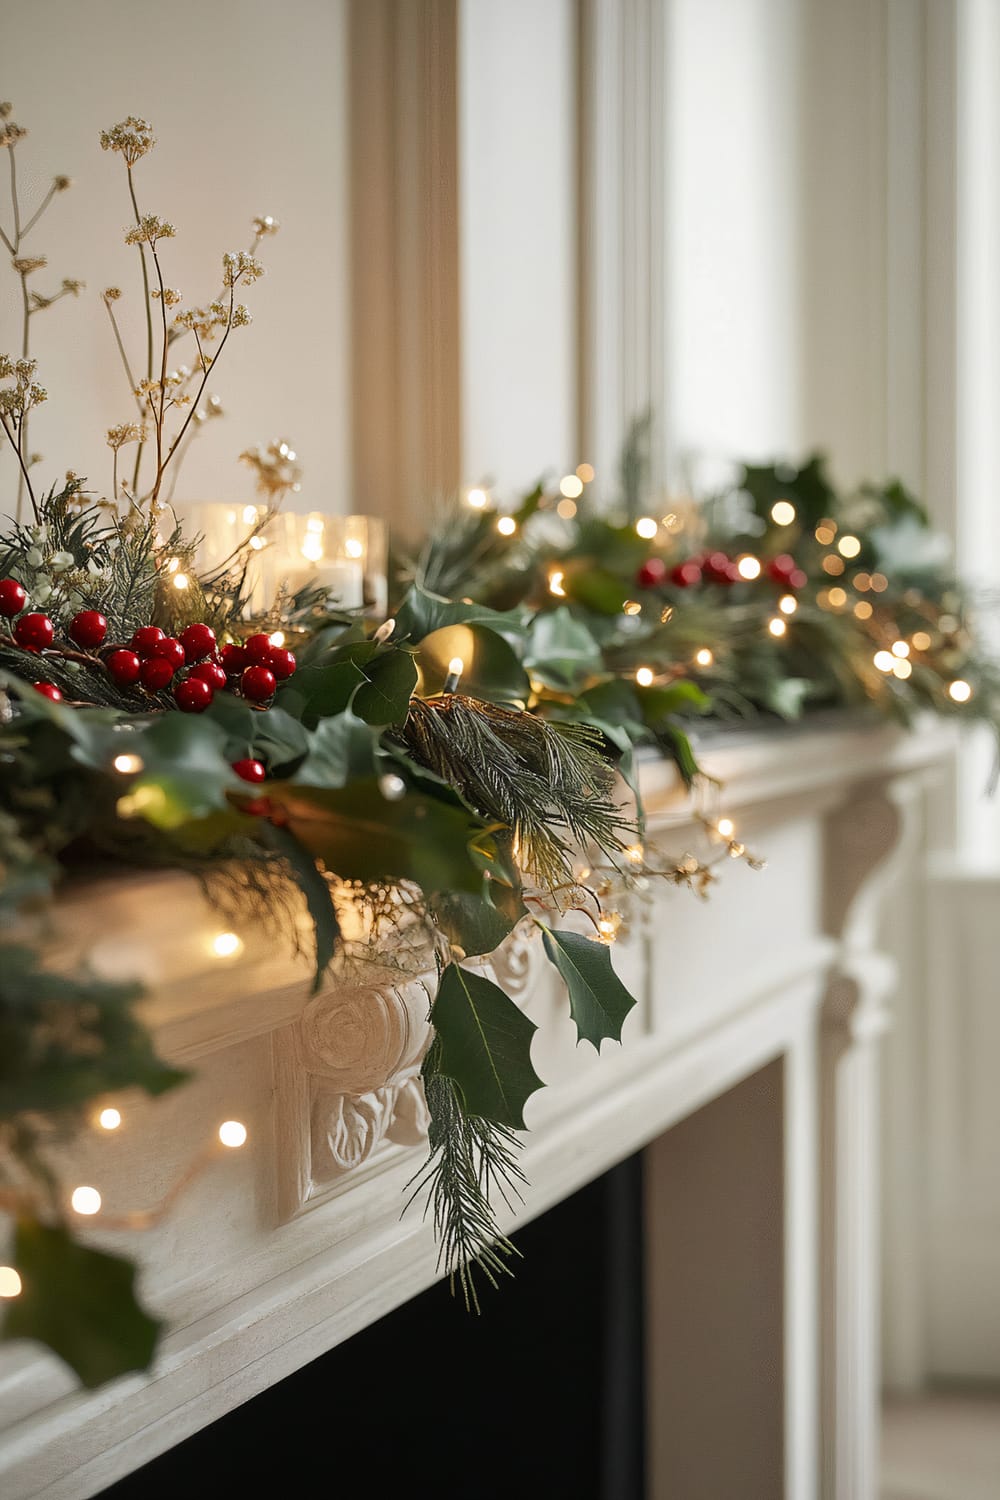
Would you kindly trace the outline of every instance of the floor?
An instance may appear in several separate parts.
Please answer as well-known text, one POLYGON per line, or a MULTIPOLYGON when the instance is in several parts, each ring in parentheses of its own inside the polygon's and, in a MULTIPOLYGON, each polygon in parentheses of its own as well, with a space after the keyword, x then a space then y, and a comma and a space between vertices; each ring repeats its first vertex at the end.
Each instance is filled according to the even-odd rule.
POLYGON ((1000 1500, 1000 1396, 941 1394, 887 1404, 883 1414, 882 1439, 882 1483, 880 1500, 1000 1500))

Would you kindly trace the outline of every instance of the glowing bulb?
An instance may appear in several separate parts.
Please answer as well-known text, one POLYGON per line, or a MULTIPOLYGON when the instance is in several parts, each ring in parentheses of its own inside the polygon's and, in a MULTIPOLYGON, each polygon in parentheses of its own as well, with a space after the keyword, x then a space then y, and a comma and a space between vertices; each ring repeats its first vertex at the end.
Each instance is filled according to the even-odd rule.
POLYGON ((884 574, 876 573, 871 576, 871 588, 877 592, 884 592, 888 587, 888 580, 884 574))
POLYGON ((284 647, 286 637, 283 631, 279 630, 270 634, 268 638, 271 645, 277 648, 284 647))
POLYGON ((697 665, 706 668, 711 666, 714 661, 714 656, 712 652, 709 648, 701 648, 695 652, 694 660, 697 665))
POLYGON ((238 935, 232 932, 223 932, 216 935, 212 941, 212 950, 217 957, 232 957, 242 951, 244 945, 238 935))
POLYGON ((915 650, 922 652, 928 651, 932 644, 932 638, 927 632, 921 631, 916 631, 912 638, 912 645, 915 650))
POLYGON ((904 680, 910 677, 912 670, 912 665, 908 660, 904 659, 896 658, 893 663, 893 672, 896 677, 904 680))
POLYGON ((635 679, 638 685, 643 686, 650 686, 654 680, 654 673, 652 669, 644 666, 637 669, 635 675, 635 679))
POLYGON ((71 1198, 71 1205, 75 1212, 84 1216, 90 1216, 99 1212, 102 1204, 101 1194, 95 1188, 88 1186, 80 1186, 73 1190, 71 1198))
POLYGON ((556 513, 561 519, 568 520, 573 519, 577 513, 577 506, 575 500, 563 498, 559 501, 556 507, 556 513))
POLYGON ((858 538, 850 534, 846 534, 840 538, 837 544, 838 549, 842 556, 849 559, 857 557, 861 550, 861 543, 858 538))
POLYGON ((324 523, 322 517, 318 515, 310 515, 306 521, 306 531, 312 533, 322 533, 324 529, 324 523))
POLYGON ((467 493, 466 500, 468 505, 475 509, 484 509, 488 503, 488 495, 482 488, 473 488, 467 493))
POLYGON ((241 1122, 234 1120, 229 1120, 222 1123, 218 1130, 218 1136, 221 1143, 226 1146, 233 1149, 241 1147, 247 1141, 247 1129, 241 1122))
POLYGON ((315 532, 309 532, 302 541, 300 549, 302 555, 308 562, 318 562, 324 557, 324 548, 322 535, 315 532))
POLYGON ((562 598, 566 597, 566 592, 563 586, 564 571, 560 570, 554 570, 549 574, 548 585, 549 592, 554 596, 562 598))
POLYGON ((639 615, 642 609, 641 602, 629 599, 624 602, 622 607, 624 615, 632 617, 639 615))
POLYGON ((115 757, 113 764, 116 771, 123 775, 136 774, 144 769, 144 762, 141 757, 135 754, 122 754, 115 757))
POLYGON ((167 571, 172 574, 177 572, 180 566, 180 559, 175 557, 168 560, 167 567, 167 571))
POLYGON ((632 863, 638 865, 642 863, 644 858, 644 852, 642 844, 635 844, 627 847, 624 851, 625 857, 632 863))
POLYGON ((358 559, 362 557, 364 553, 364 548, 363 543, 358 539, 354 538, 350 538, 345 541, 344 547, 346 556, 353 559, 358 559))
POLYGON ((517 524, 513 517, 509 516, 501 516, 497 522, 497 529, 500 534, 506 536, 510 536, 514 534, 517 528, 517 524))
POLYGON ((787 631, 787 624, 785 620, 779 616, 775 616, 770 619, 768 623, 768 629, 770 634, 774 637, 779 638, 784 636, 787 631))
POLYGON ((98 1118, 100 1126, 105 1130, 112 1131, 120 1127, 122 1121, 122 1117, 119 1110, 113 1107, 109 1107, 102 1110, 98 1118))
POLYGON ((584 484, 592 482, 595 476, 595 470, 591 464, 585 462, 578 465, 576 469, 576 473, 579 478, 584 484))
POLYGON ((786 526, 791 524, 795 521, 797 513, 794 505, 786 500, 778 500, 771 508, 771 518, 777 525, 786 526))
POLYGON ((243 508, 242 515, 243 522, 247 524, 251 524, 255 522, 257 518, 256 508, 252 505, 248 505, 243 508))
POLYGON ((250 538, 249 544, 252 550, 263 550, 267 544, 264 538, 256 535, 250 538))
POLYGON ((173 584, 176 589, 181 590, 186 590, 189 586, 190 580, 187 574, 178 572, 173 576, 173 584))
POLYGON ((727 817, 718 820, 716 827, 718 834, 722 837, 727 839, 731 838, 735 830, 735 825, 733 821, 727 817))
POLYGON ((951 682, 948 687, 948 692, 953 701, 960 703, 968 702, 972 696, 972 687, 967 681, 960 679, 956 679, 951 682))
POLYGON ((449 674, 460 675, 464 669, 464 661, 460 658, 456 657, 449 660, 449 674))
POLYGON ((880 671, 886 673, 892 672, 894 667, 895 659, 889 651, 881 650, 874 654, 873 661, 874 666, 880 671))
POLYGON ((845 567, 843 559, 835 554, 829 554, 823 558, 822 563, 823 570, 829 575, 836 576, 843 574, 845 567))
POLYGON ((837 528, 835 522, 828 520, 823 520, 817 526, 815 530, 815 536, 817 541, 823 546, 830 545, 834 540, 837 528))
POLYGON ((563 496, 570 499, 576 499, 582 494, 584 485, 582 480, 577 474, 564 476, 560 482, 560 491, 563 496))
POLYGON ((795 613, 798 607, 798 600, 794 595, 786 594, 779 599, 778 603, 778 607, 781 612, 786 615, 791 615, 795 613))
POLYGON ((658 523, 654 518, 648 517, 642 517, 635 524, 635 531, 639 537, 649 540, 656 536, 658 529, 658 523))
POLYGON ((737 561, 737 570, 741 578, 745 580, 753 580, 759 577, 761 572, 761 564, 758 559, 750 555, 744 555, 737 561))
POLYGON ((845 590, 840 587, 832 587, 828 593, 828 598, 830 606, 834 608, 841 608, 847 603, 847 595, 845 590))
POLYGON ((22 1282, 19 1274, 16 1269, 10 1266, 4 1265, 0 1267, 0 1298, 10 1299, 18 1296, 22 1289, 22 1282))
POLYGON ((867 592, 871 587, 871 575, 866 572, 862 571, 855 574, 852 579, 853 587, 860 592, 867 592))
POLYGON ((854 606, 853 612, 858 619, 865 620, 871 618, 873 611, 873 606, 868 602, 863 600, 857 602, 854 606))
POLYGON ((909 643, 902 639, 898 639, 891 645, 891 651, 894 656, 901 658, 909 657, 910 649, 909 643))

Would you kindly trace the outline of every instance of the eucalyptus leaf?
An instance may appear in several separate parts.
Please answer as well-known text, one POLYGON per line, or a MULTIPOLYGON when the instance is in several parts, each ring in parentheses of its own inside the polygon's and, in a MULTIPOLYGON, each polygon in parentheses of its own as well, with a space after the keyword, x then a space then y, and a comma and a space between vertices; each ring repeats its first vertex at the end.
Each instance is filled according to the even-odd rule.
POLYGON ((23 1283, 20 1295, 9 1304, 2 1332, 3 1340, 32 1339, 43 1343, 70 1366, 86 1388, 92 1389, 124 1373, 146 1370, 152 1362, 161 1324, 140 1306, 135 1293, 136 1266, 128 1259, 76 1243, 63 1226, 48 1226, 32 1219, 19 1220, 14 1245, 14 1263, 23 1283))
POLYGON ((588 1040, 598 1052, 604 1038, 620 1042, 623 1022, 636 1003, 614 972, 608 946, 571 931, 558 931, 544 927, 543 944, 547 955, 565 981, 569 995, 571 1015, 577 1027, 579 1041, 588 1040))
POLYGON ((494 982, 454 963, 445 968, 430 1017, 439 1043, 438 1071, 453 1080, 461 1090, 467 1113, 515 1129, 524 1129, 524 1102, 543 1084, 530 1060, 531 1038, 537 1028, 494 982))

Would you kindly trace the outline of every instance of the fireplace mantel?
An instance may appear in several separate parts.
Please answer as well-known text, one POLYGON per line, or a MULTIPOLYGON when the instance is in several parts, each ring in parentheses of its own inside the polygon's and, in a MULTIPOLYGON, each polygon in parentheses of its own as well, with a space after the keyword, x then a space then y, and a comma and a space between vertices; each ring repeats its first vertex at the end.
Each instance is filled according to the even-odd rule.
MULTIPOLYGON (((216 1158, 156 1230, 133 1236, 92 1233, 95 1242, 136 1252, 143 1265, 142 1295, 171 1328, 152 1372, 82 1394, 59 1362, 35 1345, 0 1351, 0 1489, 6 1500, 83 1500, 389 1312, 436 1279, 436 1248, 418 1209, 400 1217, 405 1185, 422 1162, 426 1114, 417 1074, 426 1037, 427 987, 388 970, 308 996, 308 960, 278 953, 264 935, 241 931, 242 953, 220 960, 210 945, 222 926, 188 876, 158 874, 88 883, 67 892, 58 905, 58 942, 106 972, 145 979, 151 995, 146 1008, 162 1055, 192 1070, 192 1081, 156 1102, 130 1097, 121 1104, 126 1126, 112 1136, 83 1133, 67 1151, 67 1180, 97 1184, 111 1212, 152 1205, 228 1116, 246 1122, 248 1148, 216 1158)), ((744 840, 769 860, 763 873, 732 863, 706 904, 684 890, 658 890, 614 959, 639 1002, 626 1024, 622 1046, 576 1047, 566 1007, 532 942, 515 932, 499 959, 505 984, 539 1026, 531 1055, 549 1086, 529 1102, 524 1167, 531 1185, 515 1224, 533 1217, 780 1058, 784 1205, 775 1368, 783 1368, 784 1489, 788 1500, 856 1500, 873 1495, 877 1393, 877 1052, 894 971, 875 943, 878 903, 905 818, 953 741, 937 726, 910 732, 843 724, 707 739, 699 752, 744 840)), ((652 758, 640 767, 652 841, 680 853, 695 835, 689 806, 671 767, 652 758)), ((655 1336, 670 1290, 656 1282, 657 1203, 650 1204, 650 1405, 670 1399, 670 1360, 699 1358, 655 1336)), ((665 1494, 685 1457, 661 1444, 651 1423, 652 1496, 665 1494)), ((716 1189, 730 1170, 723 1138, 711 1161, 716 1189)), ((740 1493, 761 1493, 745 1475, 740 1493)), ((658 1191, 654 1150, 650 1193, 658 1191)))

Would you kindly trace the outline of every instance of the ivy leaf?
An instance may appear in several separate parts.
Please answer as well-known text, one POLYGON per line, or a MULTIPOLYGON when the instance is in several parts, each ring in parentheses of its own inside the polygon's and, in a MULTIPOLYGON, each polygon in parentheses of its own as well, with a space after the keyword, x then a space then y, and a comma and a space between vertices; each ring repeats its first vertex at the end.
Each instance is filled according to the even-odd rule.
POLYGON ((573 687, 579 680, 602 670, 602 658, 599 644, 585 625, 575 619, 564 605, 554 610, 537 615, 531 625, 525 662, 526 667, 547 686, 565 689, 573 687))
POLYGON ((411 697, 417 682, 417 668, 411 653, 396 648, 371 658, 362 669, 365 679, 355 692, 352 701, 352 712, 368 724, 386 726, 400 723, 406 718, 411 697))
POLYGON ((578 1029, 578 1041, 588 1040, 599 1053, 602 1040, 608 1038, 620 1042, 623 1022, 636 1003, 614 972, 608 947, 579 934, 568 931, 556 931, 543 926, 543 942, 546 954, 566 983, 569 994, 571 1015, 578 1029))
POLYGON ((511 932, 517 921, 526 912, 518 894, 514 906, 502 911, 485 898, 458 892, 440 892, 431 899, 430 906, 433 917, 450 941, 460 946, 468 958, 493 952, 511 932))
POLYGON ((131 784, 123 813, 142 817, 161 829, 171 829, 216 810, 227 808, 227 792, 246 791, 246 785, 235 774, 223 752, 226 738, 223 728, 208 719, 177 713, 164 713, 140 734, 129 737, 128 746, 140 755, 145 767, 131 784))
POLYGON ((339 930, 331 889, 316 865, 315 859, 308 853, 289 830, 267 821, 262 823, 258 836, 258 842, 280 854, 287 864, 304 896, 314 929, 316 949, 316 968, 312 989, 315 994, 321 985, 323 975, 333 957, 339 930))
POLYGON ((514 1129, 524 1129, 523 1108, 528 1097, 543 1085, 530 1060, 531 1037, 537 1028, 494 982, 452 963, 445 969, 431 1015, 439 1046, 438 1071, 452 1079, 461 1090, 468 1113, 514 1129))
POLYGON ((343 712, 334 717, 323 720, 307 738, 308 754, 293 778, 296 785, 309 785, 336 789, 344 786, 353 778, 373 775, 375 770, 375 753, 376 739, 372 729, 352 712, 343 712))
POLYGON ((412 880, 425 891, 460 890, 478 894, 482 888, 482 875, 473 862, 470 850, 474 836, 481 835, 485 825, 466 809, 413 791, 396 801, 386 800, 375 778, 354 781, 340 790, 279 782, 268 785, 267 793, 272 803, 285 809, 290 830, 310 852, 343 879, 370 881, 382 879, 412 880))
POLYGON ((148 1369, 154 1354, 161 1324, 139 1305, 134 1290, 136 1267, 128 1259, 76 1243, 62 1226, 48 1227, 34 1220, 19 1220, 13 1258, 22 1281, 22 1293, 10 1303, 3 1329, 3 1339, 38 1339, 68 1364, 86 1387, 92 1389, 121 1374, 148 1369))
POLYGON ((409 637, 414 643, 420 643, 433 631, 457 624, 485 624, 499 632, 521 634, 524 627, 520 611, 499 612, 477 604, 455 603, 415 585, 408 593, 396 615, 396 635, 409 637))

